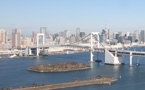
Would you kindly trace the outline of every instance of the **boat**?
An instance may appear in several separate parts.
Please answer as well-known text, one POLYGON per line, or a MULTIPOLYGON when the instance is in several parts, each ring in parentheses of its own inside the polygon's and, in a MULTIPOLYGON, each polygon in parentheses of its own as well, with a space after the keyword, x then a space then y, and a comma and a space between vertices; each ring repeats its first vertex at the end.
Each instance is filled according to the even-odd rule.
POLYGON ((18 55, 16 55, 15 54, 8 57, 13 58, 17 56, 18 55))
POLYGON ((72 52, 67 51, 66 54, 74 54, 74 52, 70 51, 72 52))

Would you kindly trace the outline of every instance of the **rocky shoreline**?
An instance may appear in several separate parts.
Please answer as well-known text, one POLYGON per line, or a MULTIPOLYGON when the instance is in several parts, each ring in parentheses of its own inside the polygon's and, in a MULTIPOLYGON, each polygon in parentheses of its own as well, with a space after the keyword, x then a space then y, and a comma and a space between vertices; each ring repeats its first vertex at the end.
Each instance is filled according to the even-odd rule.
POLYGON ((88 65, 84 63, 76 62, 62 62, 64 63, 52 64, 46 64, 48 65, 44 64, 41 64, 37 66, 35 66, 28 68, 29 71, 40 72, 64 72, 78 70, 90 69, 91 67, 88 65))

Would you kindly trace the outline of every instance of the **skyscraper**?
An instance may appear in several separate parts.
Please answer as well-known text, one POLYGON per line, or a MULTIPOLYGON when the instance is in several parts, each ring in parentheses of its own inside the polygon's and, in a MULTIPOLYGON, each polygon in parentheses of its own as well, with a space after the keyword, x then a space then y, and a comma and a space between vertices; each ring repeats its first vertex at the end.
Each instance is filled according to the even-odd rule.
POLYGON ((126 34, 126 37, 130 36, 130 33, 128 31, 126 34))
POLYGON ((106 43, 107 37, 106 32, 103 28, 100 38, 100 42, 106 43))
POLYGON ((112 39, 113 38, 112 31, 111 29, 108 29, 108 39, 112 39))
POLYGON ((123 36, 118 36, 118 40, 117 38, 118 42, 119 43, 123 43, 124 41, 124 40, 123 36))
POLYGON ((76 38, 75 35, 76 34, 72 34, 70 37, 70 42, 73 43, 74 43, 76 38))
POLYGON ((86 36, 85 32, 80 32, 80 38, 82 38, 86 36))
POLYGON ((35 40, 36 38, 36 32, 33 32, 32 35, 35 40))
POLYGON ((45 27, 40 27, 40 33, 44 33, 46 39, 47 38, 48 38, 47 28, 45 27))
POLYGON ((80 39, 80 28, 77 28, 76 31, 76 41, 79 41, 80 39))
POLYGON ((0 29, 0 44, 6 44, 8 40, 8 32, 3 29, 0 29))
POLYGON ((133 33, 133 42, 138 42, 139 40, 139 34, 137 30, 133 33))
POLYGON ((48 34, 47 33, 47 28, 45 27, 40 27, 40 33, 48 34))
POLYGON ((12 48, 21 48, 21 30, 15 29, 13 29, 12 32, 12 48))
POLYGON ((32 34, 33 38, 33 42, 36 43, 36 34, 37 36, 36 32, 33 32, 32 34))
POLYGON ((145 30, 141 30, 140 34, 140 38, 141 42, 143 42, 144 44, 145 40, 145 30))
POLYGON ((69 30, 65 30, 64 33, 64 38, 69 38, 70 37, 70 33, 69 30))
POLYGON ((69 42, 70 37, 70 33, 69 30, 65 30, 64 33, 64 38, 66 42, 69 42))

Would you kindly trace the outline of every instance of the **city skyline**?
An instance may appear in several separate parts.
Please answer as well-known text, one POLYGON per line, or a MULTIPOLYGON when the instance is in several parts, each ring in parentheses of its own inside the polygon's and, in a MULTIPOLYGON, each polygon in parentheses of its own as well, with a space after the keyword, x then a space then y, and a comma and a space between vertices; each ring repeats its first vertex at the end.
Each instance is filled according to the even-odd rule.
POLYGON ((0 0, 0 46, 0 90, 45 90, 49 89, 82 90, 128 90, 144 89, 145 81, 144 79, 145 73, 145 14, 144 10, 145 6, 145 0, 0 0))
POLYGON ((42 27, 47 27, 47 28, 50 33, 59 32, 63 30, 70 29, 71 33, 75 33, 77 27, 78 27, 83 31, 87 33, 96 31, 99 32, 104 28, 106 23, 108 29, 112 29, 113 32, 121 31, 123 32, 127 32, 125 31, 131 32, 137 30, 144 30, 145 26, 144 27, 144 22, 145 18, 144 17, 145 13, 143 12, 145 7, 145 5, 143 5, 145 1, 141 0, 137 1, 133 0, 124 1, 126 0, 118 0, 120 1, 112 0, 107 1, 103 0, 99 1, 100 0, 91 0, 93 1, 85 0, 70 0, 72 1, 63 0, 59 1, 55 0, 46 0, 42 1, 36 0, 27 1, 29 0, 22 1, 16 0, 10 1, 12 0, 3 0, 1 1, 2 5, 1 4, 0 9, 2 13, 0 19, 1 19, 0 24, 1 22, 0 28, 7 30, 9 33, 12 29, 16 28, 21 29, 25 36, 28 32, 30 33, 33 31, 38 32, 41 26, 42 27))

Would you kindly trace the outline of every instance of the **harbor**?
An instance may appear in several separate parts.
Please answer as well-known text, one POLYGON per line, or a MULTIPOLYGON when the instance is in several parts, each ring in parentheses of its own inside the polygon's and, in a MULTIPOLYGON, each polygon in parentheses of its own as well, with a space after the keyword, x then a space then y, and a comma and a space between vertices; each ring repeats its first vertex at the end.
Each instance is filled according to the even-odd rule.
MULTIPOLYGON (((1 73, 0 77, 1 81, 0 84, 0 88, 7 88, 11 87, 15 88, 19 88, 23 85, 29 86, 33 83, 38 83, 36 84, 41 85, 49 83, 52 85, 53 84, 57 84, 69 82, 74 82, 74 79, 78 77, 79 81, 85 80, 89 80, 86 78, 92 78, 98 75, 110 75, 113 77, 119 79, 115 82, 111 83, 111 87, 107 84, 94 84, 78 87, 64 88, 60 90, 76 90, 74 89, 83 90, 97 90, 95 89, 103 90, 107 90, 105 89, 112 90, 119 90, 126 89, 124 90, 131 89, 135 89, 139 88, 136 86, 142 87, 143 89, 144 85, 144 79, 145 70, 145 66, 144 68, 145 61, 143 57, 140 57, 140 66, 136 66, 136 57, 133 57, 133 67, 129 67, 129 56, 126 56, 124 57, 126 61, 125 65, 108 65, 104 64, 104 54, 102 51, 99 56, 99 59, 103 61, 99 63, 89 63, 89 53, 85 52, 86 53, 81 53, 66 55, 59 55, 34 58, 26 58, 28 57, 22 58, 2 58, 0 61, 0 69, 1 73), (36 66, 39 64, 52 64, 63 62, 69 62, 71 61, 84 62, 91 66, 91 69, 81 70, 68 72, 42 73, 32 72, 27 70, 29 67, 36 66), (121 75, 121 79, 120 77, 121 75)), ((94 53, 94 59, 97 59, 97 53, 94 53)), ((136 50, 141 49, 143 49, 144 48, 138 47, 137 46, 136 50)), ((134 48, 131 49, 134 50, 134 48)))

